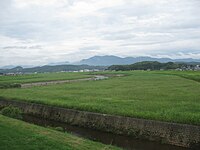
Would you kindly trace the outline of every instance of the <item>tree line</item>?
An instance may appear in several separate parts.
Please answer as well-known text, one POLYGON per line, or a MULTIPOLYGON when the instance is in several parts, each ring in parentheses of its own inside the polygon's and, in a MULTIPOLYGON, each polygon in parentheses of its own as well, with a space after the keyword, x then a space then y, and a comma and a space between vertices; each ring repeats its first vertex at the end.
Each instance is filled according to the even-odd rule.
POLYGON ((155 61, 142 61, 144 62, 139 62, 129 65, 113 65, 109 67, 108 66, 108 70, 122 71, 135 70, 167 70, 180 68, 184 68, 188 67, 188 65, 183 63, 176 63, 172 62, 162 63, 155 61))

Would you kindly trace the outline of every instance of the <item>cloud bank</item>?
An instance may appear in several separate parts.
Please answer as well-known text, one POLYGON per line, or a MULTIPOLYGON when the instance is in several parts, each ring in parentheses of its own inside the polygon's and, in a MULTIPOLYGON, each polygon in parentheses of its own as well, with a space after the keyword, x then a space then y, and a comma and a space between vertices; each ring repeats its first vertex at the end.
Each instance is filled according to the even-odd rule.
POLYGON ((159 57, 182 58, 200 58, 200 0, 108 0, 34 0, 30 1, 24 0, 0 0, 0 66, 15 64, 40 65, 45 64, 50 62, 67 61, 73 62, 85 58, 96 55, 115 55, 124 57, 127 56, 150 56, 159 57))

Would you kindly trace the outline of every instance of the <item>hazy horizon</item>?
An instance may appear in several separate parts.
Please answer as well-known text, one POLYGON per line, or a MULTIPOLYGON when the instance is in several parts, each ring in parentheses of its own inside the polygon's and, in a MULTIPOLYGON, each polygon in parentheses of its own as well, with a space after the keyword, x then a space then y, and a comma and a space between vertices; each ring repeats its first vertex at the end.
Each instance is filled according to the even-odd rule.
MULTIPOLYGON (((76 65, 83 65, 85 64, 80 64, 80 62, 82 62, 84 60, 88 60, 94 57, 107 57, 111 56, 112 57, 127 58, 139 58, 146 57, 151 58, 164 59, 162 60, 166 59, 170 59, 175 60, 178 62, 177 60, 179 60, 186 59, 184 60, 190 59, 197 60, 196 62, 200 62, 200 59, 186 58, 175 59, 167 57, 159 57, 143 56, 132 57, 130 56, 124 57, 112 55, 95 55, 93 56, 81 59, 77 61, 70 61, 72 62, 65 60, 67 61, 58 61, 50 62, 42 64, 27 64, 29 65, 25 64, 12 64, 8 65, 0 66, 0 68, 8 69, 9 67, 9 69, 15 67, 20 67, 18 66, 25 68, 29 68, 38 66, 51 65, 61 65, 65 64, 76 65)), ((195 62, 196 61, 189 61, 191 64, 191 62, 195 62)), ((188 62, 187 60, 186 63, 188 62)), ((148 61, 147 59, 146 61, 148 61)))
POLYGON ((34 0, 30 1, 22 0, 0 0, 0 66, 15 65, 41 65, 56 62, 66 62, 64 61, 74 62, 94 56, 113 55, 121 57, 131 57, 146 56, 158 58, 170 58, 174 59, 187 58, 200 59, 200 1, 198 0, 109 0, 103 0, 99 1, 91 0, 34 0))

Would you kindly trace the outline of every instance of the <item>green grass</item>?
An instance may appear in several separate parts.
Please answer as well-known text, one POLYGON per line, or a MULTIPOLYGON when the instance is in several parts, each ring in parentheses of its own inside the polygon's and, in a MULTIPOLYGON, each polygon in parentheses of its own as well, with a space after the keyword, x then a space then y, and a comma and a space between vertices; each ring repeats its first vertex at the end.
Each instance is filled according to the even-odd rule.
MULTIPOLYGON (((115 77, 99 81, 88 81, 66 84, 55 85, 39 87, 35 87, 24 89, 0 89, 0 96, 7 98, 18 100, 23 100, 38 103, 53 105, 81 110, 126 116, 149 119, 190 124, 200 125, 200 83, 190 79, 183 78, 173 74, 177 72, 164 72, 156 71, 158 72, 138 71, 132 71, 128 72, 114 72, 122 74, 120 73, 128 74, 128 76, 122 77, 115 77)), ((195 72, 194 74, 199 77, 200 72, 195 72)), ((183 74, 189 74, 186 72, 180 72, 183 74)))
POLYGON ((199 82, 200 82, 200 71, 161 71, 159 72, 155 72, 158 73, 163 74, 174 75, 179 76, 184 78, 193 80, 199 82))
POLYGON ((60 73, 46 73, 30 74, 25 75, 9 76, 0 76, 0 85, 2 84, 6 84, 21 83, 25 83, 38 82, 59 80, 67 80, 83 78, 89 77, 91 76, 86 73, 74 73, 72 72, 68 73, 64 73, 58 72, 60 73))
POLYGON ((120 149, 115 147, 104 145, 103 144, 91 141, 71 135, 71 134, 60 132, 50 129, 41 127, 23 122, 15 119, 13 119, 0 115, 0 149, 3 150, 57 150, 101 150, 116 149, 120 149))

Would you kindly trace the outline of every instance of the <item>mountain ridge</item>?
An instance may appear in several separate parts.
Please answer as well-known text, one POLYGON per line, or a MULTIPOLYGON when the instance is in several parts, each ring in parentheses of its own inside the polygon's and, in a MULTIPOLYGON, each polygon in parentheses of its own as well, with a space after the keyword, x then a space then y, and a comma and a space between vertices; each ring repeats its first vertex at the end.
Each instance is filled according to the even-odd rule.
MULTIPOLYGON (((174 62, 192 64, 198 64, 200 63, 200 59, 186 58, 180 59, 162 58, 157 58, 145 56, 135 57, 122 57, 111 55, 105 55, 103 56, 96 56, 90 57, 86 59, 83 59, 79 61, 72 63, 68 62, 70 61, 60 62, 51 62, 46 65, 47 66, 67 65, 81 65, 98 66, 103 66, 120 65, 127 65, 139 62, 146 61, 157 61, 163 63, 170 62, 174 62)), ((11 65, 7 65, 9 66, 4 66, 0 67, 0 69, 10 69, 14 68, 18 66, 22 66, 23 68, 27 68, 40 67, 31 65, 28 66, 24 65, 15 65, 17 66, 11 65)), ((44 66, 43 64, 41 67, 44 66)))
POLYGON ((88 65, 101 66, 119 65, 126 65, 135 63, 145 61, 157 61, 162 63, 171 62, 184 62, 189 63, 196 62, 200 62, 200 59, 187 58, 183 59, 179 59, 163 58, 157 58, 144 56, 138 57, 120 57, 112 55, 107 55, 103 56, 94 56, 87 59, 83 59, 80 61, 73 64, 81 65, 84 64, 88 65))

